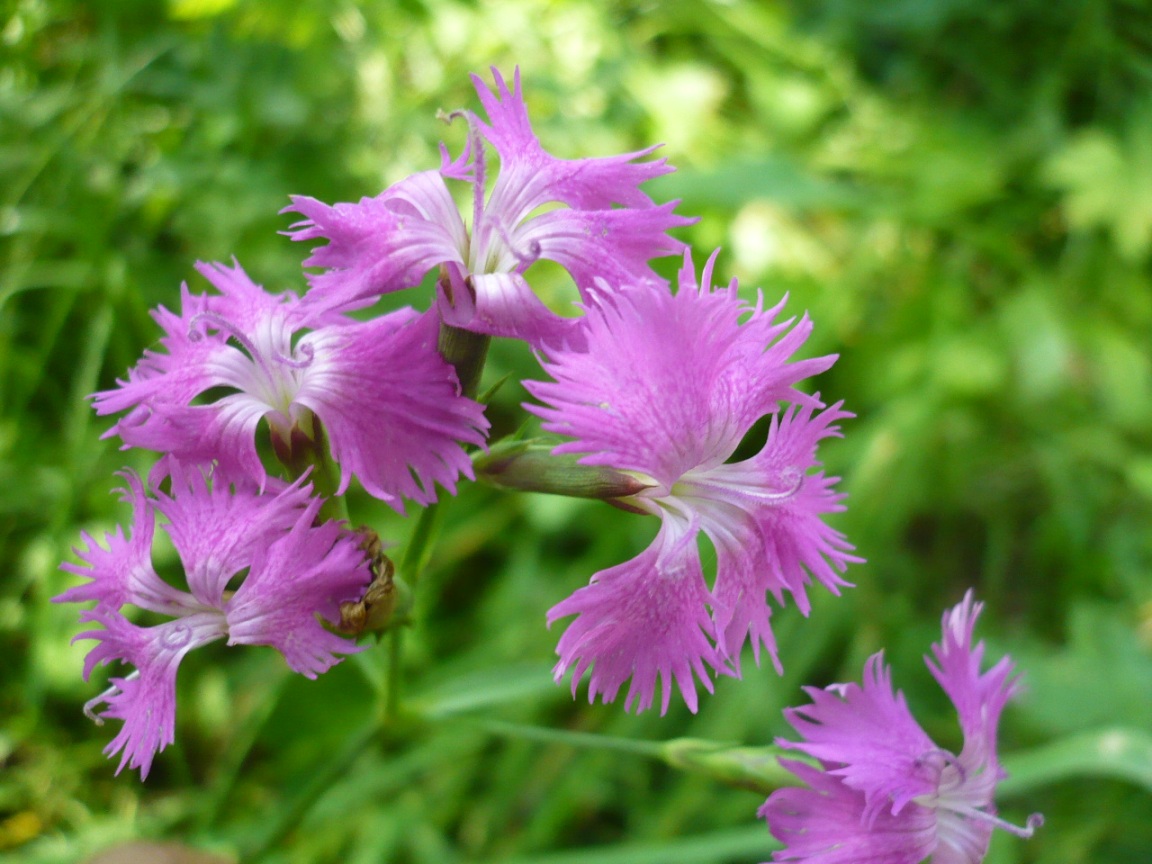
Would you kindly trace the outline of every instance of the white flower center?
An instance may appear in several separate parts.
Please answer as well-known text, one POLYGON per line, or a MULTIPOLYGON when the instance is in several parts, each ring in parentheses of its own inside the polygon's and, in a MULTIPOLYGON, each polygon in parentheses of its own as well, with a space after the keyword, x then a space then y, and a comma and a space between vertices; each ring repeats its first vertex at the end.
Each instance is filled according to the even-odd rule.
POLYGON ((226 317, 208 312, 195 316, 189 326, 189 338, 195 341, 203 338, 210 327, 225 333, 241 347, 235 348, 224 343, 227 352, 216 360, 216 369, 226 386, 231 386, 266 405, 270 410, 269 422, 289 430, 293 422, 291 408, 314 358, 314 349, 309 342, 303 341, 293 350, 291 343, 293 332, 282 314, 268 315, 261 319, 254 334, 245 333, 226 317), (202 323, 204 330, 197 329, 202 323))

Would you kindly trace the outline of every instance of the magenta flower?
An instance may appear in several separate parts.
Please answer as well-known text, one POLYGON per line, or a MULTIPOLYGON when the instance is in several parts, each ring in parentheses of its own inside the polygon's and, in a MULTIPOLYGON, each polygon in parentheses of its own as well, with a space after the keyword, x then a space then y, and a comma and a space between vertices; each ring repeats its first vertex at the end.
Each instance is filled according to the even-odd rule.
POLYGON ((774 853, 774 861, 804 861, 816 864, 918 864, 931 854, 934 864, 977 864, 984 859, 994 827, 1028 838, 1043 821, 1038 813, 1029 817, 1026 828, 1016 827, 995 816, 994 787, 1005 775, 997 760, 996 741, 1000 713, 1019 688, 1008 656, 981 674, 984 644, 973 644, 973 628, 982 608, 969 591, 962 602, 944 614, 942 641, 931 648, 936 662, 927 658, 928 667, 957 709, 964 742, 959 757, 935 745, 913 718, 901 693, 892 691, 890 672, 879 652, 865 666, 864 683, 805 689, 813 704, 786 710, 785 715, 804 741, 777 740, 780 746, 799 750, 820 761, 820 769, 788 759, 780 762, 810 787, 781 789, 773 793, 759 811, 785 849, 774 853))
POLYGON ((132 532, 127 538, 120 527, 105 537, 106 549, 84 533, 86 550, 76 550, 82 564, 64 563, 61 568, 91 580, 56 597, 56 602, 96 602, 95 608, 81 613, 81 620, 102 624, 75 637, 96 640, 85 661, 86 681, 96 666, 117 660, 135 667, 131 674, 111 677, 109 690, 85 705, 85 712, 100 724, 105 716, 122 720, 124 725, 105 751, 109 756, 122 752, 118 773, 127 765, 147 776, 154 756, 174 740, 177 668, 187 652, 221 638, 229 644, 270 645, 279 651, 293 670, 313 679, 359 647, 323 628, 316 616, 339 623, 341 602, 358 600, 372 576, 358 539, 334 522, 313 525, 323 501, 310 497, 310 487, 298 483, 262 495, 251 485, 208 481, 200 471, 171 464, 172 493, 147 496, 139 478, 129 473, 123 496, 133 507, 132 532), (152 566, 151 551, 157 509, 168 521, 163 527, 177 551, 189 590, 177 589, 159 577, 152 566), (128 605, 169 619, 150 627, 132 623, 122 610, 128 605), (108 706, 100 716, 92 710, 103 702, 108 706), (233 583, 247 569, 239 586, 233 583))
POLYGON ((757 659, 762 644, 779 669, 766 594, 782 603, 787 592, 807 614, 806 587, 814 578, 835 593, 845 582, 837 575, 856 559, 844 537, 821 521, 823 514, 843 509, 832 478, 815 471, 817 442, 839 432, 835 422, 849 416, 838 404, 818 412, 819 400, 793 388, 796 381, 831 367, 835 356, 788 362, 812 330, 809 320, 776 322, 784 302, 769 310, 740 302, 735 281, 724 290, 711 287, 712 256, 698 285, 687 255, 676 295, 653 286, 636 286, 597 296, 584 317, 586 350, 554 350, 542 363, 555 382, 526 382, 527 388, 547 406, 529 408, 543 418, 545 429, 574 439, 555 448, 555 453, 582 453, 584 464, 609 466, 635 475, 649 487, 620 503, 659 517, 662 525, 650 548, 634 559, 604 571, 549 612, 549 622, 576 614, 558 645, 557 679, 574 667, 573 690, 590 667, 589 699, 613 700, 621 685, 631 676, 626 706, 650 707, 658 674, 663 681, 662 711, 667 709, 673 679, 691 710, 696 710, 695 677, 710 691, 712 671, 739 675, 739 653, 750 636, 757 659), (754 423, 772 413, 768 439, 759 453, 743 462, 727 462, 754 423), (715 585, 709 591, 696 545, 700 531, 710 539, 718 558, 715 585), (781 401, 796 403, 780 414, 781 401))
POLYGON ((343 494, 354 474, 369 493, 400 510, 402 497, 426 504, 435 500, 437 482, 453 493, 458 475, 472 476, 471 462, 462 444, 482 445, 488 425, 480 405, 460 395, 454 370, 436 353, 437 319, 405 309, 362 323, 331 312, 318 316, 291 294, 271 295, 250 280, 239 265, 199 264, 197 268, 222 294, 194 295, 183 285, 180 315, 160 307, 153 315, 164 330, 162 351, 146 351, 142 360, 116 388, 94 395, 97 414, 129 411, 106 435, 119 435, 126 445, 161 451, 187 463, 215 461, 231 474, 241 474, 263 483, 267 474, 258 454, 256 432, 261 420, 284 442, 298 429, 320 441, 312 419, 319 419, 332 456, 342 469, 338 492, 343 494))
POLYGON ((290 210, 306 217, 294 226, 293 240, 327 239, 328 245, 316 249, 304 265, 326 268, 313 278, 306 301, 327 308, 350 309, 370 304, 381 294, 417 285, 429 270, 442 266, 438 303, 445 322, 479 332, 527 339, 535 344, 569 335, 574 324, 552 313, 530 288, 523 274, 537 259, 557 262, 569 272, 584 297, 598 276, 613 284, 657 278, 648 266, 649 259, 682 251, 684 246, 665 232, 693 221, 673 214, 676 202, 657 206, 638 188, 643 182, 671 171, 662 160, 636 162, 656 148, 610 157, 567 160, 546 153, 531 129, 517 71, 511 91, 495 69, 496 93, 490 92, 477 75, 472 78, 489 120, 486 124, 470 112, 463 112, 473 132, 461 157, 451 161, 442 145, 441 169, 414 174, 373 198, 330 206, 308 197, 293 195, 290 210), (471 184, 471 228, 464 224, 445 179, 471 184), (494 148, 500 160, 500 173, 488 194, 488 165, 485 141, 494 148), (564 204, 540 213, 542 206, 564 204))

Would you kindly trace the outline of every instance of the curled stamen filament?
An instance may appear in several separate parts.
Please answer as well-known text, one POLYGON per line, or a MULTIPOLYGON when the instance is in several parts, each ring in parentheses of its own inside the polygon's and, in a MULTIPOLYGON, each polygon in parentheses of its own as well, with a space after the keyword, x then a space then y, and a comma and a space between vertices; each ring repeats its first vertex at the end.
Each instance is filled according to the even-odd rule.
POLYGON ((805 475, 801 473, 797 473, 793 485, 782 491, 774 491, 766 489, 740 489, 742 493, 756 499, 767 501, 781 501, 786 500, 794 496, 800 490, 804 483, 805 475))
POLYGON ((230 321, 217 313, 211 312, 204 312, 196 315, 191 319, 188 329, 188 338, 193 341, 199 341, 207 335, 198 328, 201 322, 205 322, 205 329, 209 326, 213 326, 226 333, 243 347, 254 360, 259 357, 259 353, 254 343, 230 321))
POLYGON ((539 260, 542 254, 542 247, 539 241, 534 239, 529 243, 527 254, 521 252, 516 246, 510 234, 502 223, 496 222, 496 230, 501 240, 512 256, 516 259, 518 272, 522 272, 534 263, 539 260))
POLYGON ((1044 819, 1043 815, 1039 813, 1030 814, 1027 818, 1025 827, 1018 826, 978 808, 967 805, 961 805, 957 806, 949 805, 947 809, 965 817, 990 824, 1014 835, 1025 839, 1029 838, 1034 834, 1035 830, 1043 825, 1044 819))
MULTIPOLYGON (((486 160, 483 139, 480 132, 478 119, 474 113, 465 109, 459 109, 448 112, 439 111, 437 117, 448 124, 456 119, 463 118, 470 127, 464 157, 472 157, 473 175, 471 181, 473 185, 473 231, 481 222, 484 208, 483 201, 486 184, 486 160)), ((442 164, 444 160, 444 148, 441 144, 442 156, 442 164)))
POLYGON ((315 350, 311 343, 305 342, 297 346, 295 352, 301 359, 278 352, 276 358, 279 362, 293 369, 304 369, 311 365, 315 358, 315 350))
MULTIPOLYGON (((119 686, 113 684, 97 696, 85 702, 82 709, 85 716, 99 726, 104 726, 104 718, 95 713, 95 708, 102 703, 109 703, 112 698, 123 691, 119 686)), ((140 676, 139 670, 134 670, 122 679, 125 681, 137 680, 140 676)))

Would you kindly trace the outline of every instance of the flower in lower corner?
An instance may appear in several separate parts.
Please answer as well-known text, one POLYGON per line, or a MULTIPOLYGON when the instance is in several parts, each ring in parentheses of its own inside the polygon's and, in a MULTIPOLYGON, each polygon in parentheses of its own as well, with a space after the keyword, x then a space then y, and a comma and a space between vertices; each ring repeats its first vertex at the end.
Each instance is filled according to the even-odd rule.
POLYGON ((326 269, 310 278, 312 287, 304 301, 325 308, 349 309, 372 304, 381 294, 416 286, 431 269, 441 267, 439 309, 446 322, 475 332, 526 339, 534 344, 570 337, 576 324, 551 312, 525 280, 524 273, 536 260, 554 261, 569 272, 584 297, 597 276, 614 283, 658 278, 647 264, 652 258, 681 252, 684 246, 666 233, 695 221, 672 213, 677 202, 657 205, 639 188, 644 182, 672 171, 663 159, 638 162, 655 148, 613 156, 569 160, 555 157, 544 150, 531 128, 517 70, 511 88, 496 71, 494 93, 475 75, 473 81, 489 122, 469 112, 457 112, 470 123, 470 141, 459 159, 449 160, 443 147, 441 168, 411 175, 371 199, 328 205, 307 196, 293 196, 291 210, 304 216, 289 232, 295 241, 326 240, 304 263, 326 269), (462 218, 446 181, 471 185, 470 225, 462 218), (499 158, 499 173, 490 187, 488 144, 499 158))
POLYGON ((931 672, 956 707, 964 742, 958 756, 935 745, 912 716, 901 693, 893 691, 890 672, 879 652, 867 661, 862 686, 854 683, 805 689, 813 703, 784 711, 803 741, 777 740, 780 746, 801 751, 819 761, 819 767, 788 759, 781 762, 808 786, 774 791, 759 812, 784 848, 774 854, 774 861, 801 861, 816 864, 917 864, 930 856, 934 864, 979 864, 986 854, 993 829, 1000 828, 1026 838, 1044 821, 1034 813, 1022 829, 997 817, 994 802, 995 785, 1005 776, 997 757, 997 732, 1001 711, 1019 689, 1012 661, 1005 656, 986 672, 981 672, 985 644, 973 642, 973 628, 982 608, 969 591, 961 603, 944 614, 942 640, 932 646, 933 659, 925 659, 931 672))
POLYGON ((147 776, 155 755, 174 740, 177 670, 184 657, 193 649, 223 638, 230 645, 267 645, 279 650, 292 670, 312 679, 358 649, 355 644, 328 631, 317 618, 339 623, 341 603, 358 599, 372 576, 359 539, 335 522, 314 524, 322 503, 301 482, 262 494, 252 485, 227 483, 172 463, 170 495, 157 491, 149 497, 140 479, 129 472, 123 495, 133 509, 132 529, 128 537, 119 526, 101 545, 85 533, 86 550, 76 550, 82 564, 64 563, 61 568, 90 580, 55 597, 56 602, 95 602, 94 608, 81 613, 81 621, 102 625, 75 637, 96 641, 85 658, 85 680, 97 666, 117 660, 134 668, 129 674, 111 677, 109 690, 85 705, 85 712, 100 724, 105 717, 123 720, 123 726, 104 752, 122 755, 117 773, 127 765, 147 776), (152 551, 157 511, 168 520, 162 526, 178 553, 187 590, 170 585, 153 569, 152 551), (125 614, 125 607, 133 607, 157 623, 137 624, 125 614))
POLYGON ((556 380, 524 384, 545 406, 531 407, 548 431, 572 437, 553 452, 581 454, 583 464, 610 467, 637 477, 642 490, 617 503, 661 519, 655 541, 638 557, 594 575, 591 582, 549 611, 549 622, 576 615, 558 644, 557 678, 573 669, 573 688, 590 669, 589 697, 611 701, 630 677, 626 708, 651 706, 658 677, 663 680, 662 711, 667 709, 673 682, 692 711, 697 707, 696 679, 709 691, 713 672, 738 674, 740 649, 751 639, 758 660, 762 646, 779 668, 770 622, 769 594, 779 603, 789 593, 804 613, 809 610, 806 588, 814 579, 835 593, 845 583, 839 576, 856 557, 844 537, 824 522, 823 515, 843 509, 834 479, 817 470, 817 443, 838 433, 837 422, 852 415, 795 389, 797 381, 831 367, 836 357, 791 360, 812 329, 808 319, 777 321, 783 303, 770 309, 740 301, 735 282, 723 289, 711 286, 712 256, 698 284, 690 257, 685 257, 677 294, 658 286, 629 286, 597 296, 585 314, 583 346, 547 351, 542 367, 556 380), (738 463, 729 461, 753 425, 766 415, 772 418, 765 443, 757 454, 738 463), (697 544, 702 532, 717 552, 715 585, 707 585, 697 544))

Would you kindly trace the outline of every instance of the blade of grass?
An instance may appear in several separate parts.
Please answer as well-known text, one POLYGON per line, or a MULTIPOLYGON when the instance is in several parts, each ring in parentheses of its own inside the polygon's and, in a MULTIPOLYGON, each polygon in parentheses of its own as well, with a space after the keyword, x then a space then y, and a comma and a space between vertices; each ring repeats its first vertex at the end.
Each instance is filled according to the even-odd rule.
POLYGON ((1068 736, 1032 750, 1006 756, 1003 761, 1009 776, 998 785, 998 795, 1015 796, 1049 784, 1075 777, 1107 777, 1131 781, 1152 793, 1152 735, 1137 729, 1113 728, 1068 736))
POLYGON ((280 846, 283 840, 297 828, 304 816, 337 779, 344 775, 363 753, 376 739, 379 731, 376 722, 371 722, 350 738, 345 748, 333 758, 320 763, 315 773, 297 794, 287 801, 273 813, 271 824, 262 838, 258 840, 240 857, 242 861, 255 863, 263 860, 280 846))
POLYGON ((665 843, 628 844, 596 848, 587 848, 563 853, 505 859, 502 864, 722 864, 736 858, 755 857, 767 859, 772 851, 781 847, 771 836, 764 825, 740 828, 681 838, 665 843))

